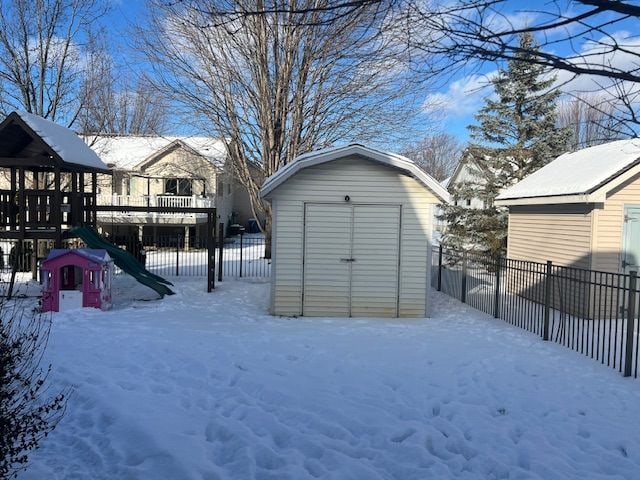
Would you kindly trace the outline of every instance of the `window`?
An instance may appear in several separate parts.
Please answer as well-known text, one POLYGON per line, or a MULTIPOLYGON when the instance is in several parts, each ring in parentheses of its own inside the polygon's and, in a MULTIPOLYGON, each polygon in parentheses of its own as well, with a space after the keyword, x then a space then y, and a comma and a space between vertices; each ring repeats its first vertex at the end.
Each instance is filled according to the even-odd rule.
POLYGON ((466 206, 469 207, 471 206, 471 199, 467 199, 466 202, 466 206))
POLYGON ((170 179, 165 179, 165 194, 181 195, 186 196, 192 196, 192 180, 183 178, 172 178, 170 179))

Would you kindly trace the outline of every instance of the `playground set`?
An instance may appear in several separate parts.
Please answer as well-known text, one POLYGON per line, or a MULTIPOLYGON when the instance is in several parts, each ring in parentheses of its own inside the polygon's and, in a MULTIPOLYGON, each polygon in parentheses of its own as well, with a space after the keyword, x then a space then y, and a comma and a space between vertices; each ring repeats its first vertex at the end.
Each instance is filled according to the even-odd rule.
MULTIPOLYGON (((110 270, 114 264, 141 283, 153 289, 161 296, 174 294, 168 281, 150 272, 131 254, 109 242, 96 231, 98 174, 112 174, 109 169, 89 146, 71 130, 29 113, 13 112, 0 125, 0 168, 8 173, 9 189, 0 189, 0 240, 16 240, 16 255, 21 258, 26 244, 31 250, 31 270, 36 277, 38 260, 43 260, 44 290, 43 307, 52 310, 60 307, 60 294, 66 295, 62 307, 73 301, 79 303, 72 292, 79 288, 82 294, 82 306, 105 308, 110 304, 110 270), (79 238, 89 249, 73 251, 62 250, 64 239, 79 238), (55 249, 45 258, 37 258, 41 243, 53 243, 55 249)), ((19 262, 14 263, 6 297, 12 296, 19 262)))

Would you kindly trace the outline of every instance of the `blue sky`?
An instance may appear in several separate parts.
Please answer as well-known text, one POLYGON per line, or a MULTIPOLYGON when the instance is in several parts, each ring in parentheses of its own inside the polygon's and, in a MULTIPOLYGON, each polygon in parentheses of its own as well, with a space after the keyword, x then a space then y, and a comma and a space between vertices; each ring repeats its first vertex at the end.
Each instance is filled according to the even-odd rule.
MULTIPOLYGON (((459 72, 445 83, 435 90, 421 92, 421 104, 417 107, 434 103, 440 105, 436 112, 426 111, 423 119, 431 119, 431 125, 436 124, 443 130, 456 136, 462 141, 466 141, 468 137, 467 126, 474 122, 474 115, 483 104, 483 99, 493 91, 488 85, 490 76, 494 74, 499 65, 494 63, 487 63, 480 66, 471 64, 468 70, 459 72)), ((144 20, 146 5, 144 0, 116 0, 113 4, 113 9, 105 20, 112 37, 112 44, 120 53, 119 60, 125 64, 131 62, 131 54, 130 27, 144 20)), ((515 25, 525 25, 545 19, 545 13, 560 6, 564 11, 575 11, 575 6, 568 1, 528 0, 510 0, 507 4, 509 10, 504 12, 506 18, 515 25)), ((616 25, 609 29, 609 33, 614 33, 627 38, 640 49, 640 39, 629 34, 639 29, 635 22, 628 21, 616 25)), ((584 77, 567 83, 566 91, 575 92, 595 89, 594 79, 584 77)), ((547 48, 561 54, 571 53, 571 47, 565 42, 558 42, 547 48)), ((566 31, 551 32, 549 39, 554 40, 566 35, 566 31)), ((565 73, 559 73, 559 81, 567 81, 570 77, 565 73)), ((584 44, 579 41, 572 47, 579 50, 585 48, 584 44)), ((612 61, 624 64, 625 58, 617 58, 612 61)), ((130 65, 133 70, 140 67, 134 63, 130 65)), ((606 91, 607 85, 602 85, 602 91, 606 91)))

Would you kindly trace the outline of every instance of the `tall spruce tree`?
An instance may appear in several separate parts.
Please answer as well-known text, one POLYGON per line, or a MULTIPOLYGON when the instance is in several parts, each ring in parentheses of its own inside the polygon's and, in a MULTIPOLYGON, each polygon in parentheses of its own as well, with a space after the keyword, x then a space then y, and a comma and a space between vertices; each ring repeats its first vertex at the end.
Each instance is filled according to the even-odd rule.
POLYGON ((521 52, 516 59, 509 61, 506 69, 501 70, 492 82, 497 98, 487 98, 484 105, 475 117, 477 124, 470 126, 471 144, 465 151, 461 160, 467 165, 468 178, 451 186, 450 190, 455 202, 443 208, 443 219, 447 221, 448 228, 443 241, 446 245, 459 249, 472 249, 486 251, 496 255, 504 252, 507 233, 507 212, 505 208, 495 207, 494 200, 501 191, 534 172, 565 151, 568 143, 569 130, 556 128, 556 104, 560 91, 551 88, 556 77, 545 76, 545 68, 533 63, 530 58, 536 55, 537 47, 531 34, 522 34, 520 40, 521 52), (466 200, 479 199, 485 208, 469 208, 466 200))

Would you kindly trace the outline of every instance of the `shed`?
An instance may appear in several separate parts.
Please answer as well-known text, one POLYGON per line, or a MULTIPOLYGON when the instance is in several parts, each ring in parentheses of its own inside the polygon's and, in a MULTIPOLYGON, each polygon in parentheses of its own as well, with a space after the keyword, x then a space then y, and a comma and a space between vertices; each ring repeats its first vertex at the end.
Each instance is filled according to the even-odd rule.
POLYGON ((432 210, 436 204, 448 201, 448 193, 441 185, 407 158, 355 144, 312 152, 302 155, 267 179, 261 190, 262 196, 272 203, 271 313, 278 315, 296 316, 383 317, 423 317, 428 314, 428 297, 432 224, 432 210))
POLYGON ((110 308, 112 300, 111 289, 113 270, 113 262, 106 250, 81 248, 83 249, 52 249, 42 264, 43 291, 42 302, 42 311, 61 311, 83 307, 99 308, 105 310, 110 308))
POLYGON ((510 258, 542 262, 550 260, 555 264, 601 271, 625 273, 640 268, 640 139, 629 139, 616 141, 564 154, 497 196, 496 205, 509 207, 508 254, 510 258))

